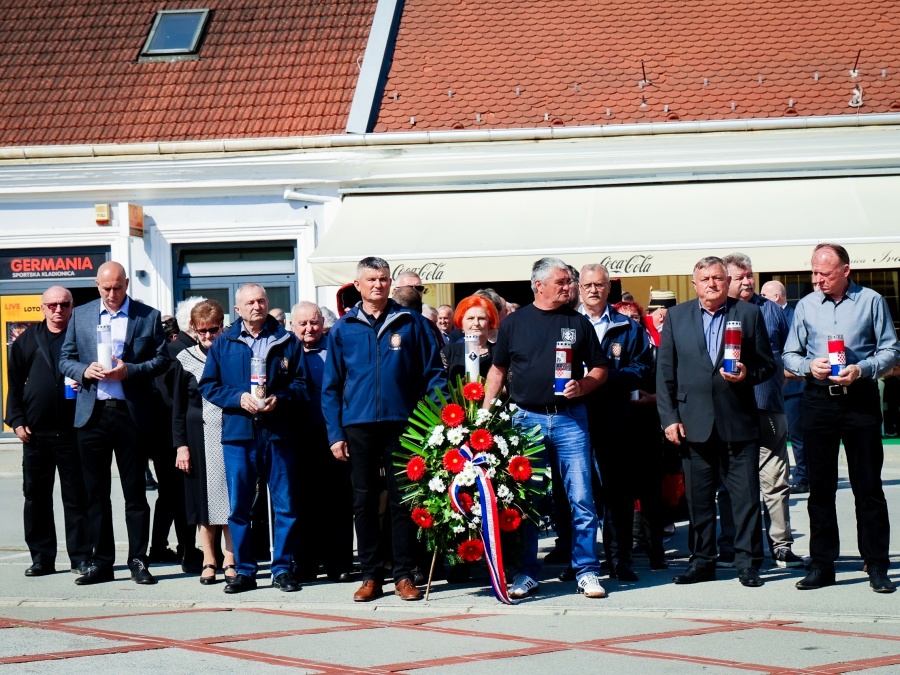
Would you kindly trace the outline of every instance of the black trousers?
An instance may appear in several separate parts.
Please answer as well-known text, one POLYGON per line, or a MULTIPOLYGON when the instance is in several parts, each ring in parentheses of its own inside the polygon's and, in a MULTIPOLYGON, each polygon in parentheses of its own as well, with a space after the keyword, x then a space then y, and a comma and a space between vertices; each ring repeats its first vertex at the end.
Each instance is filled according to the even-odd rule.
POLYGON ((168 547, 168 536, 173 523, 178 544, 178 551, 182 556, 186 552, 196 548, 196 527, 187 524, 186 515, 184 473, 175 466, 176 448, 155 444, 151 454, 158 483, 157 499, 155 504, 152 527, 151 548, 162 550, 168 547))
POLYGON ((302 487, 298 492, 298 548, 294 557, 299 576, 303 578, 315 577, 321 563, 327 574, 337 574, 353 571, 353 494, 348 463, 336 459, 331 452, 324 427, 310 426, 300 444, 299 453, 305 460, 296 463, 297 474, 294 478, 295 484, 302 487))
POLYGON ((887 570, 889 561, 890 524, 881 478, 884 456, 881 434, 881 409, 877 385, 873 382, 858 381, 848 388, 848 395, 830 396, 827 388, 810 385, 804 392, 802 402, 804 443, 810 484, 808 511, 810 522, 810 553, 813 565, 830 570, 841 552, 835 501, 837 487, 839 445, 843 442, 848 465, 849 478, 855 502, 859 554, 869 567, 887 570))
POLYGON ((732 497, 732 511, 736 530, 735 539, 735 565, 736 569, 751 568, 758 569, 762 566, 763 550, 759 503, 759 444, 755 441, 726 442, 720 439, 714 426, 711 437, 704 443, 688 443, 682 446, 682 458, 689 515, 692 526, 692 564, 704 569, 714 567, 717 554, 716 541, 716 493, 721 478, 732 497))
POLYGON ((115 561, 115 543, 110 495, 111 491, 111 460, 115 456, 125 503, 125 518, 128 537, 128 564, 136 557, 146 562, 150 525, 150 509, 146 499, 145 471, 147 455, 138 429, 130 415, 124 401, 108 402, 98 400, 88 424, 76 431, 87 495, 89 531, 94 550, 92 561, 99 567, 112 568, 115 561))
POLYGON ((24 535, 33 561, 49 567, 54 566, 57 553, 57 538, 53 507, 53 495, 56 471, 59 471, 65 529, 67 554, 73 567, 91 559, 92 546, 88 536, 86 504, 86 496, 79 455, 74 433, 57 434, 33 432, 30 442, 23 444, 24 535))
POLYGON ((402 497, 393 465, 393 453, 401 449, 399 438, 405 427, 405 423, 384 422, 349 426, 345 428, 349 450, 354 513, 358 552, 364 580, 373 579, 382 581, 382 572, 385 562, 379 548, 379 498, 383 484, 382 473, 386 478, 388 493, 388 513, 390 518, 394 582, 409 577, 415 565, 415 525, 412 521, 409 508, 401 502, 402 497))

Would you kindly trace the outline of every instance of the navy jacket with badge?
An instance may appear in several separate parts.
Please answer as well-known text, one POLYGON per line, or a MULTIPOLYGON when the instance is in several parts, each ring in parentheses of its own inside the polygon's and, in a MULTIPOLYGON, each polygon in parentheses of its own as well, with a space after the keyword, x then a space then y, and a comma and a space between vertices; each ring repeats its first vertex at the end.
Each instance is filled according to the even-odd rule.
MULTIPOLYGON (((223 335, 212 343, 199 386, 203 398, 223 409, 222 442, 254 440, 253 415, 240 407, 241 394, 249 392, 251 348, 240 339, 244 321, 238 319, 223 335)), ((258 425, 268 430, 273 439, 283 439, 296 435, 297 420, 304 418, 305 411, 300 407, 308 405, 307 372, 302 346, 297 338, 286 330, 273 317, 268 317, 266 326, 276 339, 269 349, 266 362, 267 372, 267 396, 276 395, 277 403, 273 410, 256 415, 258 425)))
POLYGON ((653 353, 643 326, 609 306, 610 323, 601 342, 601 347, 610 364, 607 381, 592 393, 596 403, 610 408, 602 411, 608 414, 618 414, 618 408, 628 403, 631 390, 646 389, 653 373, 653 353))
POLYGON ((358 304, 333 325, 329 333, 326 362, 322 388, 322 405, 330 444, 346 440, 343 428, 349 425, 379 422, 405 422, 424 395, 431 395, 437 387, 449 398, 446 374, 439 355, 439 346, 432 330, 423 316, 389 300, 386 317, 377 335, 358 304))

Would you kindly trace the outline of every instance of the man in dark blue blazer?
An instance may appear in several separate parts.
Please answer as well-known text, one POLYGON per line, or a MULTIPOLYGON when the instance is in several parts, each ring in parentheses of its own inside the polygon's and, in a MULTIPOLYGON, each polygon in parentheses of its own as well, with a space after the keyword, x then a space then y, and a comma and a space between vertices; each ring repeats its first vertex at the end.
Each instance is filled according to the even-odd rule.
POLYGON ((758 417, 754 386, 768 379, 775 371, 775 363, 762 314, 757 306, 727 296, 730 281, 725 264, 720 258, 706 257, 695 265, 692 283, 699 298, 670 308, 663 327, 657 362, 657 403, 662 425, 668 441, 681 446, 690 519, 693 526, 692 556, 687 571, 673 578, 674 583, 692 583, 715 579, 716 554, 716 491, 721 475, 731 495, 735 526, 735 566, 739 571, 739 580, 744 586, 755 587, 762 584, 758 573, 763 557, 762 539, 759 520, 758 417), (731 321, 741 322, 742 335, 737 374, 724 371, 724 336, 726 324, 731 321))
POLYGON ((110 496, 112 455, 115 454, 125 501, 125 513, 128 536, 128 562, 132 580, 140 584, 153 584, 155 580, 146 567, 150 520, 150 509, 146 499, 144 473, 147 456, 144 440, 152 423, 152 382, 168 365, 165 336, 159 311, 127 297, 128 281, 124 267, 110 260, 99 267, 96 281, 101 298, 77 308, 68 327, 60 358, 60 370, 80 384, 74 422, 87 492, 89 530, 94 549, 91 568, 75 582, 80 585, 112 581, 115 550, 110 496), (112 344, 111 368, 101 364, 98 352, 98 328, 108 325, 112 344))

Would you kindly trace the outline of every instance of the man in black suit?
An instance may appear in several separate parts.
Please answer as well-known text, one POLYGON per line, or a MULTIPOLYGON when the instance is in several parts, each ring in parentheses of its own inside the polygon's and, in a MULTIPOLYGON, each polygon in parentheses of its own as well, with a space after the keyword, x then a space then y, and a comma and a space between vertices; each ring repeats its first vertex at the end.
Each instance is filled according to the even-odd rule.
POLYGON ((735 566, 739 571, 739 580, 745 586, 754 587, 762 585, 758 571, 763 559, 762 537, 759 519, 758 416, 753 387, 774 374, 775 364, 761 311, 755 305, 728 297, 730 278, 721 258, 707 257, 695 264, 692 283, 700 301, 688 301, 670 309, 663 327, 657 362, 657 403, 666 438, 682 448, 686 493, 693 534, 691 561, 685 574, 674 576, 674 584, 686 584, 715 579, 716 543, 716 490, 721 476, 731 495, 735 526, 735 566), (736 374, 724 370, 724 338, 726 323, 740 321, 742 334, 736 374))
POLYGON ((110 495, 112 457, 115 452, 125 504, 125 518, 128 536, 128 562, 132 580, 139 584, 157 583, 146 566, 150 524, 150 509, 146 499, 144 471, 147 459, 147 440, 153 421, 152 380, 168 367, 165 336, 159 311, 130 298, 127 294, 128 282, 124 266, 110 260, 99 267, 96 280, 100 298, 75 309, 61 350, 60 371, 79 385, 74 421, 88 501, 87 512, 91 541, 94 549, 91 568, 74 583, 84 585, 114 580, 115 545, 110 495), (98 325, 110 336, 110 344, 102 353, 98 346, 98 325), (111 364, 104 362, 111 351, 111 364))
POLYGON ((459 329, 454 327, 453 322, 454 314, 454 310, 451 305, 443 304, 437 307, 437 318, 436 323, 440 331, 444 346, 462 340, 464 336, 463 332, 459 329))

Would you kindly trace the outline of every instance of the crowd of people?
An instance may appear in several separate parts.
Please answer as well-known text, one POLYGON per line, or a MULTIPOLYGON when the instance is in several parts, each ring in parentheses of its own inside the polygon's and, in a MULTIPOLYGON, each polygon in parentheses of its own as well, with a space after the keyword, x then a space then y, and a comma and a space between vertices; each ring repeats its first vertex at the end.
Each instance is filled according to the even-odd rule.
MULTIPOLYGON (((56 471, 60 476, 68 557, 78 586, 114 580, 115 554, 110 465, 115 456, 124 496, 130 574, 136 584, 156 584, 150 563, 179 562, 205 586, 224 580, 226 594, 256 589, 259 558, 271 559, 272 586, 291 593, 323 573, 331 581, 348 582, 354 573, 354 526, 361 584, 352 597, 362 603, 381 597, 387 574, 401 600, 419 600, 424 557, 392 462, 411 412, 424 396, 449 395, 448 384, 466 377, 464 336, 473 336, 487 403, 505 394, 517 405, 513 422, 542 431, 545 451, 533 460, 551 471, 551 517, 558 539, 543 561, 567 564, 560 578, 575 581, 577 591, 592 599, 606 597, 601 576, 634 583, 633 530, 638 521, 646 527, 645 549, 651 569, 666 569, 664 485, 666 458, 680 457, 689 521, 690 562, 674 584, 712 581, 720 567, 734 567, 744 587, 763 585, 763 518, 771 561, 782 568, 805 564, 794 552, 789 506, 790 492, 809 492, 810 562, 798 590, 833 585, 839 546, 835 501, 839 444, 844 444, 856 506, 859 548, 873 591, 893 592, 888 572, 889 517, 882 487, 881 405, 876 382, 899 367, 900 347, 884 297, 851 281, 849 255, 839 244, 819 244, 812 254, 814 292, 790 307, 783 285, 771 280, 757 293, 751 260, 743 254, 702 258, 692 270, 696 298, 677 304, 673 293, 655 291, 647 311, 628 294, 613 305, 609 271, 599 263, 575 269, 557 258, 541 258, 530 271, 534 302, 519 308, 488 287, 452 305, 427 306, 423 280, 408 270, 393 281, 388 263, 374 256, 361 260, 341 318, 309 301, 290 309, 270 308, 264 287, 250 283, 236 291, 232 324, 218 301, 199 297, 184 300, 171 318, 129 297, 125 268, 111 260, 97 270, 98 300, 76 308, 67 289, 54 285, 41 296, 45 321, 20 335, 11 348, 6 421, 23 443, 25 539, 33 561, 24 574, 33 577, 54 573, 57 551, 52 495, 56 471), (153 458, 160 489, 152 529, 144 474, 148 456, 153 458), (571 355, 571 372, 557 385, 560 343, 571 355), (829 335, 843 335, 843 353, 829 356, 829 335), (171 552, 167 539, 174 523, 178 548, 171 552), (795 469, 792 484, 787 439, 793 447, 795 469)), ((521 599, 539 590, 538 524, 526 520, 509 596, 521 599)))

